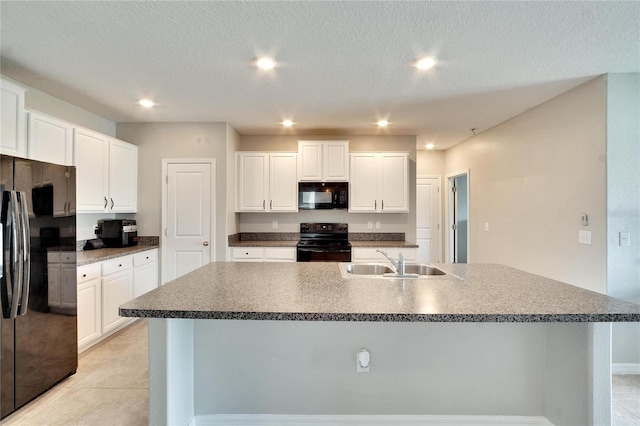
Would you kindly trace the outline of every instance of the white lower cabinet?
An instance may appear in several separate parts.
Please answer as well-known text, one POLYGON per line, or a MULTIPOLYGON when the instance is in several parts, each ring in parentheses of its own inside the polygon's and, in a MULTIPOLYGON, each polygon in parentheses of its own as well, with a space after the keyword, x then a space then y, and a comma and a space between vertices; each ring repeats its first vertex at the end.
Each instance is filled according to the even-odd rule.
MULTIPOLYGON (((352 263, 387 263, 388 259, 376 250, 383 250, 389 254, 394 260, 398 260, 398 249, 394 247, 354 247, 352 250, 352 263)), ((405 259, 406 262, 416 262, 417 256, 417 248, 400 248, 400 251, 405 259)))
POLYGON ((231 260, 237 262, 296 262, 296 249, 293 247, 247 247, 247 248, 231 247, 231 260))
POLYGON ((133 298, 133 261, 132 256, 125 256, 108 261, 102 262, 102 330, 106 333, 116 328, 122 323, 129 319, 119 316, 118 308, 121 304, 125 303, 133 298))
POLYGON ((133 284, 133 297, 135 298, 152 290, 158 287, 158 250, 155 249, 139 253, 133 254, 134 273, 133 284))
POLYGON ((102 329, 101 284, 101 265, 98 263, 88 265, 77 268, 77 312, 78 334, 78 345, 79 349, 83 349, 90 343, 99 339, 102 334, 102 329))
POLYGON ((75 310, 77 302, 75 268, 76 260, 76 253, 65 251, 49 251, 47 254, 47 274, 48 296, 48 306, 54 310, 75 310))
POLYGON ((78 345, 79 351, 83 351, 134 320, 119 316, 119 306, 138 296, 158 287, 158 249, 152 249, 141 252, 104 261, 81 266, 77 268, 77 297, 78 345))

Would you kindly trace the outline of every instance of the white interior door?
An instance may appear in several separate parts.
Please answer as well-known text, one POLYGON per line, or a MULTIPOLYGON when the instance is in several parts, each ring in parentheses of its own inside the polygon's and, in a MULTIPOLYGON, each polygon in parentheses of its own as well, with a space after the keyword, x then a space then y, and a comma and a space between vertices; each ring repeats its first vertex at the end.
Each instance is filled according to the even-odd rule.
POLYGON ((211 261, 213 257, 212 248, 214 246, 213 223, 215 193, 214 195, 215 160, 174 161, 165 159, 165 168, 166 196, 164 204, 164 235, 162 247, 163 255, 163 283, 170 281, 196 269, 211 261))
POLYGON ((416 232, 418 248, 417 253, 417 261, 423 263, 441 263, 440 236, 440 177, 432 177, 430 178, 418 178, 416 186, 416 224, 417 228, 416 232))
POLYGON ((469 171, 465 172, 461 172, 453 174, 447 176, 447 224, 448 236, 446 240, 448 245, 447 250, 447 262, 452 263, 469 263, 469 236, 468 232, 469 226, 469 171))

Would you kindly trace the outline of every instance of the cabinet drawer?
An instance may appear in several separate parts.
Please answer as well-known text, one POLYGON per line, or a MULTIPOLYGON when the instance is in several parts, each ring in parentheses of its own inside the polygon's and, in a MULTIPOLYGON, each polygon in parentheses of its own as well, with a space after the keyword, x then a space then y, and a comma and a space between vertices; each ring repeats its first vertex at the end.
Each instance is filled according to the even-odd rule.
POLYGON ((102 275, 108 275, 119 271, 128 269, 132 267, 132 256, 131 255, 127 256, 120 257, 112 260, 102 262, 102 275))
POLYGON ((101 274, 101 264, 99 263, 92 264, 81 266, 77 268, 77 282, 79 283, 97 278, 100 278, 101 274))
POLYGON ((68 252, 61 252, 60 255, 60 261, 61 263, 70 264, 75 264, 76 262, 76 252, 70 252, 66 251, 68 252))
POLYGON ((158 249, 153 250, 149 250, 142 252, 133 254, 133 265, 136 267, 144 265, 158 260, 158 249))
POLYGON ((286 261, 295 262, 296 258, 296 248, 264 248, 264 257, 265 261, 286 261))
POLYGON ((247 248, 233 248, 232 252, 232 256, 233 260, 262 260, 263 258, 264 249, 259 247, 249 247, 247 248))

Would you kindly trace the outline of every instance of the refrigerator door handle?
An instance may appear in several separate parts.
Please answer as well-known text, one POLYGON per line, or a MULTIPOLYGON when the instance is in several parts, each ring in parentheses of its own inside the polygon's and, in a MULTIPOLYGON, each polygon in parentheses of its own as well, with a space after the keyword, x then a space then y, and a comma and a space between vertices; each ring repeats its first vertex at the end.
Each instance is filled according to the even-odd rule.
POLYGON ((3 304, 3 317, 12 319, 17 317, 19 303, 21 294, 22 272, 21 251, 18 236, 19 225, 16 221, 20 220, 17 203, 17 193, 14 191, 4 191, 2 199, 2 217, 6 219, 6 223, 2 226, 6 226, 9 236, 7 247, 3 247, 3 255, 7 269, 5 279, 6 287, 6 300, 3 294, 2 306, 3 304))
POLYGON ((22 273, 21 290, 21 302, 19 315, 25 315, 27 312, 29 295, 30 279, 30 233, 28 213, 27 198, 25 192, 20 191, 18 194, 19 205, 22 246, 21 264, 23 269, 22 273))

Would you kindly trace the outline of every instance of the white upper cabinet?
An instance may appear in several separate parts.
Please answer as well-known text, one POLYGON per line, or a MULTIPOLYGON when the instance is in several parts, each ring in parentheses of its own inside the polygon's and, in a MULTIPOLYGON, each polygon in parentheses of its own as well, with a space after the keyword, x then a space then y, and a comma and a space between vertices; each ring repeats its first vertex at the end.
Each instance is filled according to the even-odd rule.
POLYGON ((109 153, 109 210, 113 212, 136 212, 137 208, 137 146, 118 140, 114 139, 110 140, 109 153))
POLYGON ((298 181, 349 181, 349 141, 298 141, 298 181))
POLYGON ((136 212, 137 206, 137 146, 86 129, 76 128, 74 133, 75 159, 77 170, 77 212, 136 212))
POLYGON ((80 128, 76 128, 74 133, 75 151, 75 162, 77 169, 76 183, 77 193, 77 208, 79 212, 103 212, 107 210, 108 205, 108 201, 107 197, 108 193, 109 156, 109 140, 107 136, 99 133, 80 128))
POLYGON ((28 114, 27 149, 29 158, 40 161, 64 165, 74 165, 73 161, 73 126, 66 122, 31 110, 28 114))
POLYGON ((270 153, 269 194, 269 211, 277 212, 298 212, 298 186, 296 181, 297 167, 297 155, 294 153, 270 153))
POLYGON ((1 95, 0 106, 0 153, 2 154, 22 157, 26 157, 25 128, 25 110, 24 112, 25 89, 17 85, 4 80, 0 80, 1 95))
POLYGON ((407 213, 409 209, 409 186, 408 153, 355 153, 350 155, 350 177, 349 210, 351 212, 407 213))
POLYGON ((241 212, 298 212, 297 191, 297 155, 293 153, 271 153, 239 152, 236 156, 237 188, 236 195, 236 211, 241 212))

